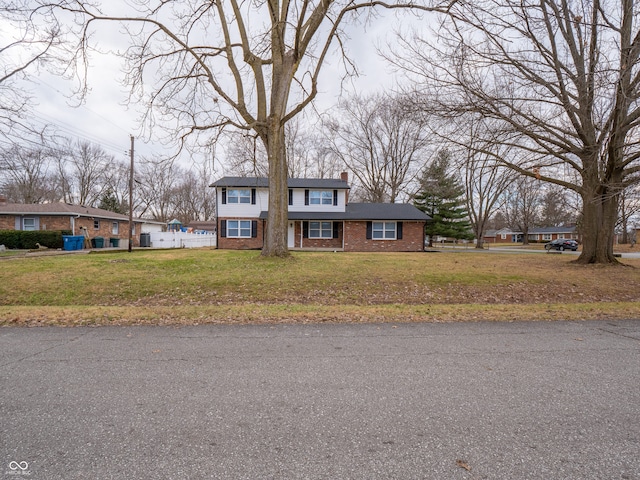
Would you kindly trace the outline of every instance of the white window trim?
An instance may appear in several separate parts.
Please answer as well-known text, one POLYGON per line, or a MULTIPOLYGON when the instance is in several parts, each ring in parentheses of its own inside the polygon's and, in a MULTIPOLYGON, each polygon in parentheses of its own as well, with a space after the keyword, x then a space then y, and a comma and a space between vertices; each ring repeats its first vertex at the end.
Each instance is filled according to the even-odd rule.
POLYGON ((309 190, 309 205, 325 205, 332 206, 333 202, 334 194, 332 190, 309 190))
POLYGON ((22 220, 23 225, 22 226, 23 231, 36 231, 36 218, 34 217, 24 217, 22 220), (33 222, 29 229, 28 227, 27 229, 26 221, 28 221, 33 222))
POLYGON ((226 200, 227 204, 241 204, 245 205, 247 204, 251 204, 251 189, 228 189, 226 195, 226 200))
POLYGON ((552 234, 549 234, 547 233, 542 235, 542 240, 551 240, 552 238, 552 234))
POLYGON ((226 234, 227 238, 252 238, 252 227, 251 220, 226 220, 226 230, 227 228, 226 234), (248 223, 248 235, 242 235, 242 230, 247 230, 242 228, 242 223, 244 222, 248 223), (237 230, 238 234, 234 235, 230 234, 230 230, 237 230), (236 223, 238 227, 234 228, 229 226, 233 223, 236 223))
POLYGON ((397 240, 397 222, 372 222, 372 236, 371 234, 373 240, 397 240), (393 237, 387 237, 387 232, 392 231, 387 229, 387 225, 391 225, 389 224, 393 224, 393 237), (382 232, 382 237, 376 237, 375 234, 377 232, 382 232), (382 225, 381 230, 380 228, 376 229, 375 226, 377 225, 382 225))
POLYGON ((308 234, 308 239, 333 239, 333 222, 329 221, 309 221, 308 234), (314 223, 320 224, 318 229, 312 229, 311 226, 314 223), (319 231, 319 236, 312 236, 312 231, 319 231), (330 224, 328 229, 323 228, 323 224, 330 224), (328 230, 328 236, 322 233, 328 230))
POLYGON ((112 234, 117 235, 119 234, 119 222, 113 222, 112 225, 112 234))

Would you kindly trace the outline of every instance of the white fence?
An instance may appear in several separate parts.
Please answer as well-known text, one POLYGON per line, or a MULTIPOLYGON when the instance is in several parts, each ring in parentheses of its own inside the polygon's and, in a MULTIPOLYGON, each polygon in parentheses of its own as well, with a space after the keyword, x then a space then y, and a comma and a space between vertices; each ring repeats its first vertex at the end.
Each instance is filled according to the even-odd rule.
POLYGON ((197 233, 175 232, 154 232, 149 234, 150 236, 151 247, 156 248, 187 248, 210 247, 216 247, 216 236, 212 233, 197 233))

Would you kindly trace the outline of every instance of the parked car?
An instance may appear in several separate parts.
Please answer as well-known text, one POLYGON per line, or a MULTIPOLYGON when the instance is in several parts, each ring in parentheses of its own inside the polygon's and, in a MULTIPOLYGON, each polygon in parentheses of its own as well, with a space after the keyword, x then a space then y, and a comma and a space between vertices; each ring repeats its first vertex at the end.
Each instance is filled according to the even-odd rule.
POLYGON ((545 250, 549 250, 554 249, 560 251, 569 250, 576 251, 578 248, 578 242, 574 240, 570 239, 557 239, 545 244, 545 250))

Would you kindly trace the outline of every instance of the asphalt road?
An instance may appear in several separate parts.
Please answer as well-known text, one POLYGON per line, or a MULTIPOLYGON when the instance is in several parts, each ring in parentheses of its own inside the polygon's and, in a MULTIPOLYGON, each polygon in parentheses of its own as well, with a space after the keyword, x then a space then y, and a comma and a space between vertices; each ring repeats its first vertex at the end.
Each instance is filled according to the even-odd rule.
POLYGON ((640 321, 603 322, 411 324, 387 325, 243 326, 52 328, 0 328, 0 479, 290 479, 640 479, 640 321))

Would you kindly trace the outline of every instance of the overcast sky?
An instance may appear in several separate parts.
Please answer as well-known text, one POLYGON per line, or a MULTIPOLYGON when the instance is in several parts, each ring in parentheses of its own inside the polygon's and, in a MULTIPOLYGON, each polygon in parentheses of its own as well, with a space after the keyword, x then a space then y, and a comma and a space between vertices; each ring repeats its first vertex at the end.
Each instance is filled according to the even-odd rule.
MULTIPOLYGON (((135 105, 125 106, 129 90, 122 83, 123 76, 121 59, 114 55, 102 55, 94 54, 88 76, 89 93, 81 106, 77 106, 77 99, 69 99, 74 87, 73 82, 45 73, 32 74, 26 88, 34 93, 36 103, 32 120, 37 125, 53 125, 62 135, 98 144, 118 159, 127 160, 130 143, 130 134, 139 137, 141 108, 135 105)), ((347 45, 351 56, 362 72, 362 77, 344 85, 347 95, 354 90, 361 94, 371 93, 394 87, 395 81, 388 65, 377 54, 376 47, 393 38, 393 33, 401 22, 394 13, 388 13, 367 27, 361 26, 350 29, 350 39, 347 45)), ((322 111, 336 104, 340 93, 340 73, 337 59, 331 59, 324 69, 319 87, 320 91, 316 103, 322 111)), ((125 37, 115 28, 99 32, 98 42, 111 49, 125 46, 125 37)), ((136 154, 150 156, 165 154, 166 150, 161 143, 153 140, 147 144, 143 138, 136 138, 136 154)), ((189 164, 188 159, 182 159, 185 165, 189 164)))

